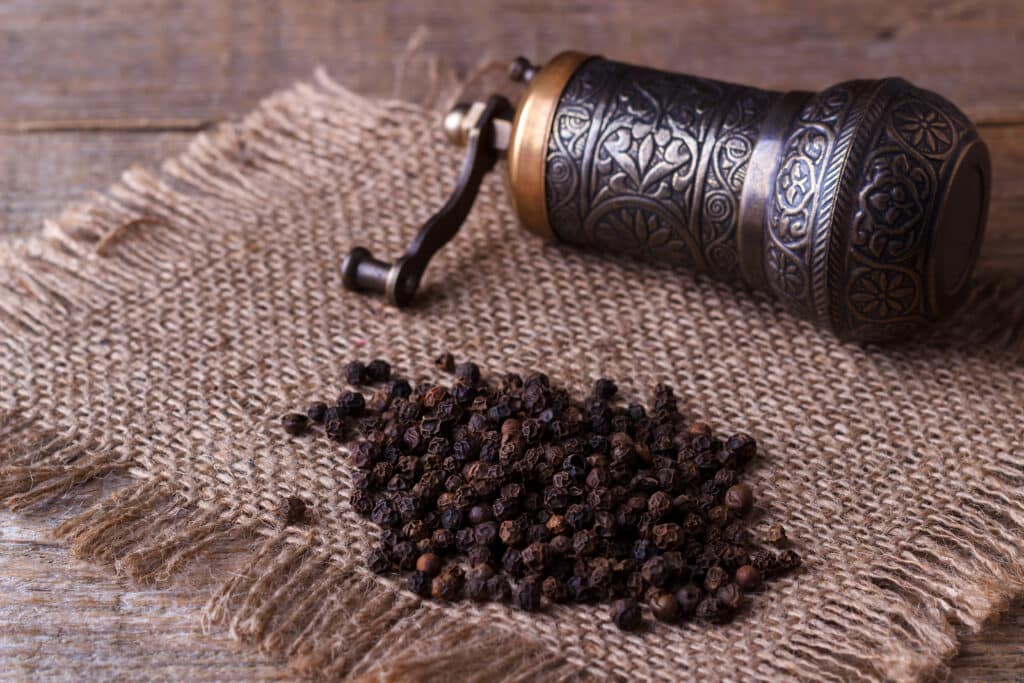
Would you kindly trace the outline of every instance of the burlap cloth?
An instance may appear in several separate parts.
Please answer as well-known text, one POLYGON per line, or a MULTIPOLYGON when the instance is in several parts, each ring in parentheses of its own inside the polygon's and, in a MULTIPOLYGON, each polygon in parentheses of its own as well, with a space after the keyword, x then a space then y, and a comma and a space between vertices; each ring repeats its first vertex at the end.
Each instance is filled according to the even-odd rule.
POLYGON ((141 581, 163 580, 218 545, 256 538, 250 553, 212 598, 204 618, 316 675, 529 680, 579 676, 642 679, 907 679, 940 673, 957 646, 953 623, 975 627, 1024 587, 1020 554, 1024 545, 1024 294, 1019 282, 981 282, 961 319, 928 343, 893 350, 844 345, 762 297, 677 271, 542 244, 517 227, 500 173, 490 176, 464 230, 430 269, 419 306, 405 313, 342 289, 339 261, 356 242, 394 257, 452 188, 460 154, 442 139, 437 115, 408 104, 362 100, 322 76, 267 100, 243 121, 199 136, 186 153, 153 172, 132 169, 109 191, 47 225, 43 237, 0 250, 0 408, 0 495, 13 507, 37 505, 90 478, 122 470, 134 482, 57 530, 79 555, 111 563, 123 575, 141 581), (602 374, 621 379, 622 392, 645 398, 658 380, 675 384, 689 414, 727 430, 747 430, 763 444, 764 457, 751 474, 760 501, 755 531, 782 520, 806 564, 753 598, 740 619, 720 627, 658 625, 627 635, 608 623, 604 607, 557 607, 538 617, 500 606, 428 604, 365 571, 361 559, 375 532, 348 508, 349 472, 342 451, 322 437, 290 439, 279 426, 280 414, 339 391, 341 363, 350 358, 390 358, 405 377, 430 376, 432 356, 444 348, 496 371, 541 368, 578 390, 602 374), (291 494, 315 507, 314 526, 281 528, 279 506, 291 494))

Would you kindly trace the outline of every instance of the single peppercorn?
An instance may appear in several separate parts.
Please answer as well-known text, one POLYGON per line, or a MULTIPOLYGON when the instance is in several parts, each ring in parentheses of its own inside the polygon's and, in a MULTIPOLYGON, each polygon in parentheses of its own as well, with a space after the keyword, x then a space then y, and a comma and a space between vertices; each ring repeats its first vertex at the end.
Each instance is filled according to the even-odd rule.
POLYGON ((366 383, 367 377, 366 368, 364 364, 356 360, 348 362, 344 367, 344 375, 345 379, 348 384, 357 386, 366 383))
POLYGON ((554 603, 565 603, 570 599, 571 595, 569 590, 565 583, 554 576, 547 576, 542 583, 542 595, 554 603))
POLYGON ((729 577, 727 572, 718 565, 709 567, 705 575, 704 586, 708 592, 713 593, 728 581, 729 577))
POLYGON ((670 593, 662 591, 658 591, 649 601, 651 612, 655 618, 662 622, 671 623, 676 621, 680 618, 681 612, 679 603, 674 595, 670 593))
POLYGON ((611 619, 616 626, 623 630, 634 630, 639 627, 642 621, 642 615, 641 610, 636 600, 628 598, 622 598, 614 601, 611 606, 610 613, 611 619))
POLYGON ((767 542, 777 547, 784 548, 788 543, 788 539, 783 525, 774 522, 768 529, 765 537, 767 542))
POLYGON ((389 381, 391 374, 391 367, 389 363, 381 359, 375 359, 366 365, 364 372, 366 378, 369 383, 383 383, 389 381))
POLYGON ((365 399, 360 392, 346 391, 339 396, 338 403, 338 408, 342 411, 344 415, 356 417, 362 414, 366 404, 365 399))
POLYGON ((306 432, 309 419, 306 415, 299 413, 290 413, 283 416, 282 423, 284 429, 289 435, 296 436, 301 436, 306 432))
POLYGON ((497 575, 488 580, 488 589, 491 601, 502 603, 508 602, 511 598, 512 594, 512 589, 508 580, 504 576, 497 575))
POLYGON ((735 573, 735 581, 740 588, 745 591, 755 591, 761 586, 761 573, 757 568, 750 564, 746 564, 739 567, 735 573))
POLYGON ((677 590, 675 594, 675 599, 679 605, 680 611, 682 616, 689 616, 694 614, 704 597, 703 591, 699 587, 692 583, 688 583, 677 590))
POLYGON ((432 552, 430 553, 425 553, 419 556, 416 561, 416 571, 424 573, 432 577, 440 573, 442 566, 442 562, 439 556, 432 552))
POLYGON ((777 565, 781 571, 789 571, 800 567, 802 563, 800 556, 794 550, 783 550, 779 555, 777 559, 777 565))
POLYGON ((430 597, 432 590, 432 577, 426 573, 418 571, 410 574, 407 583, 407 588, 413 593, 421 597, 430 597))
POLYGON ((742 592, 736 583, 729 583, 720 587, 715 594, 715 598, 720 608, 729 612, 735 612, 741 605, 743 596, 742 592))
POLYGON ((475 363, 469 362, 463 362, 455 366, 455 372, 456 376, 472 385, 477 384, 481 378, 481 373, 479 368, 475 363))
POLYGON ((455 360, 453 355, 449 352, 444 352, 437 357, 434 362, 435 366, 442 371, 448 373, 454 372, 455 368, 455 360))
POLYGON ((725 493, 724 502, 725 506, 734 511, 741 516, 746 514, 750 509, 753 503, 753 492, 751 487, 747 484, 743 483, 732 485, 725 493))
POLYGON ((370 552, 367 558, 367 564, 370 570, 377 574, 388 574, 392 569, 392 565, 385 552, 378 549, 370 552))
POLYGON ((614 397, 618 390, 614 381, 606 378, 601 378, 596 381, 593 388, 593 396, 604 401, 610 400, 614 397))
POLYGON ((542 592, 541 581, 532 576, 521 580, 513 590, 513 604, 519 609, 532 612, 540 609, 542 592))
POLYGON ((324 423, 325 418, 328 407, 326 403, 317 401, 311 404, 307 409, 307 417, 314 422, 319 423, 324 423))
POLYGON ((386 393, 392 400, 400 398, 405 399, 410 396, 412 389, 408 381, 403 379, 393 380, 388 382, 385 388, 386 393))
POLYGON ((458 599, 461 595, 464 585, 464 571, 456 565, 447 565, 433 580, 431 594, 432 598, 448 601, 453 601, 458 599))
POLYGON ((468 520, 470 524, 475 525, 480 524, 484 522, 493 520, 493 512, 490 504, 486 503, 481 503, 471 507, 468 516, 468 520))
POLYGON ((703 621, 711 623, 721 623, 727 619, 727 614, 720 606, 717 600, 713 597, 707 597, 702 600, 697 607, 695 614, 697 618, 703 621))
POLYGON ((490 592, 487 579, 474 576, 467 579, 465 585, 465 592, 467 597, 474 602, 485 602, 491 599, 490 592))
POLYGON ((541 542, 536 542, 527 546, 522 552, 522 560, 527 569, 534 572, 542 572, 549 566, 553 559, 551 550, 547 543, 541 542))
POLYGON ((669 581, 671 577, 671 569, 665 559, 659 555, 646 560, 641 569, 641 575, 644 581, 649 585, 658 587, 665 586, 669 581))

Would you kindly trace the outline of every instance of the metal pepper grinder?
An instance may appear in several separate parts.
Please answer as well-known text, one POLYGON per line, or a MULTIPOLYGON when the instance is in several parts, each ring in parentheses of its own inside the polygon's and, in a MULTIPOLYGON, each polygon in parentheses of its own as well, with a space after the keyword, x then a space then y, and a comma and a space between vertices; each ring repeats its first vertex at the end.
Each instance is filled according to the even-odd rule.
POLYGON ((850 81, 816 92, 774 92, 629 65, 568 51, 539 68, 517 58, 511 76, 530 85, 514 111, 503 97, 456 107, 444 120, 450 139, 468 147, 458 184, 447 204, 422 229, 405 256, 393 265, 376 259, 364 248, 355 248, 342 266, 348 288, 382 292, 397 306, 410 304, 429 258, 457 232, 487 171, 506 153, 511 196, 524 227, 543 238, 688 267, 772 293, 795 311, 849 340, 890 341, 906 338, 947 314, 964 297, 981 243, 990 191, 990 162, 987 148, 966 116, 944 98, 896 78, 850 81))

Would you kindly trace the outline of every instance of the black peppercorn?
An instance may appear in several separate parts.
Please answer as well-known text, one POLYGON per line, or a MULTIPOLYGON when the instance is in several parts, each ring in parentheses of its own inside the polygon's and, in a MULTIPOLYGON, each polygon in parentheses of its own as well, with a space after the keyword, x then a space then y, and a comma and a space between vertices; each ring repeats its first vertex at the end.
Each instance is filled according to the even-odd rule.
POLYGON ((779 555, 777 559, 777 565, 780 571, 789 571, 800 567, 802 562, 800 557, 794 550, 783 550, 779 555))
POLYGON ((470 564, 476 566, 485 565, 493 560, 493 552, 491 548, 487 546, 478 545, 474 545, 466 552, 467 558, 470 564))
POLYGON ((715 598, 720 608, 729 612, 733 612, 738 609, 742 601, 743 595, 739 587, 734 583, 729 583, 722 586, 716 591, 715 598))
POLYGON ((485 602, 491 599, 491 593, 487 579, 474 576, 466 580, 465 588, 466 596, 471 600, 475 602, 485 602))
POLYGON ((515 548, 509 548, 505 550, 502 559, 502 565, 505 571, 510 575, 514 577, 522 576, 526 570, 525 564, 523 560, 521 551, 515 548))
POLYGON ((383 360, 379 359, 375 359, 365 366, 364 374, 369 383, 383 383, 389 381, 391 374, 391 369, 390 364, 383 360))
POLYGON ((442 551, 445 551, 453 547, 455 543, 455 536, 452 531, 444 528, 439 528, 434 530, 431 536, 431 540, 435 548, 442 551))
POLYGON ((652 614, 659 620, 663 622, 670 623, 677 621, 680 617, 681 613, 680 605, 675 596, 670 593, 659 591, 650 599, 649 604, 652 614))
POLYGON ((566 556, 573 552, 572 540, 569 536, 563 535, 557 535, 552 538, 549 544, 550 547, 553 552, 559 555, 566 556))
POLYGON ((663 557, 655 556, 645 561, 641 568, 641 575, 648 584, 659 587, 664 586, 669 582, 671 575, 671 569, 663 557))
POLYGON ((541 581, 536 578, 531 576, 525 578, 520 581, 513 591, 513 604, 518 608, 525 611, 536 611, 540 608, 542 591, 541 586, 541 581))
POLYGON ((416 561, 416 570, 432 577, 438 575, 442 568, 442 562, 439 556, 432 552, 420 555, 416 561))
POLYGON ((432 590, 432 577, 426 573, 420 572, 413 572, 409 577, 407 584, 407 588, 415 594, 421 597, 430 597, 432 590))
POLYGON ((480 368, 474 363, 470 362, 464 362, 459 364, 455 368, 455 372, 456 376, 471 384, 477 384, 481 378, 480 368))
POLYGON ((371 514, 371 520, 376 524, 386 527, 395 526, 400 520, 400 518, 395 510, 393 505, 389 500, 381 499, 375 504, 371 514))
POLYGON ((448 352, 444 352, 436 358, 434 362, 436 367, 444 372, 450 373, 455 371, 455 360, 453 355, 448 352))
POLYGON ((593 388, 593 395, 597 398, 604 401, 612 399, 617 392, 617 386, 613 380, 605 378, 601 378, 596 381, 593 388))
POLYGON ((726 491, 724 499, 724 504, 730 509, 734 511, 741 516, 746 514, 751 508, 753 501, 753 492, 750 486, 744 483, 740 483, 732 486, 726 491))
POLYGON ((689 616, 694 614, 704 597, 703 591, 694 584, 690 583, 684 585, 676 591, 675 596, 676 600, 679 605, 682 616, 689 616))
POLYGON ((443 528, 453 531, 457 531, 464 526, 466 515, 460 510, 456 508, 449 508, 441 512, 440 517, 440 522, 443 528))
POLYGON ((466 552, 471 548, 476 545, 476 541, 475 528, 467 528, 459 529, 455 536, 455 546, 458 551, 462 552, 466 552))
POLYGON ((366 372, 366 368, 363 363, 354 360, 347 363, 344 367, 344 374, 346 382, 352 385, 361 385, 365 383, 367 378, 366 372))
POLYGON ((527 569, 534 572, 542 572, 549 566, 553 559, 552 552, 547 543, 540 542, 536 542, 527 546, 522 553, 522 559, 527 569))
POLYGON ((598 543, 598 539, 594 533, 586 529, 584 529, 576 532, 573 536, 573 549, 578 557, 586 557, 592 555, 597 551, 598 543))
POLYGON ((325 422, 324 430, 327 436, 333 440, 340 442, 344 440, 346 434, 344 420, 340 419, 326 419, 325 422))
POLYGON ((282 423, 284 429, 289 435, 296 436, 301 436, 306 432, 309 419, 306 415, 299 413, 290 413, 283 416, 282 423))
POLYGON ((346 391, 339 396, 338 403, 339 409, 346 415, 355 417, 360 415, 365 407, 365 400, 362 394, 358 392, 346 391))
POLYGON ((477 525, 473 528, 476 544, 481 545, 491 545, 498 539, 498 526, 496 522, 492 521, 488 521, 477 525))
POLYGON ((372 498, 368 493, 356 490, 350 495, 350 503, 353 509, 359 514, 364 516, 369 515, 373 508, 374 503, 372 498))
POLYGON ((570 599, 571 595, 569 590, 565 583, 554 576, 548 576, 543 580, 542 587, 542 594, 549 600, 554 603, 565 603, 570 599))
POLYGON ((308 507, 302 499, 295 496, 289 496, 283 503, 281 507, 283 522, 285 526, 305 525, 310 523, 311 519, 311 515, 308 507))
POLYGON ((717 600, 713 597, 706 597, 698 605, 696 611, 696 617, 703 621, 711 623, 722 623, 728 616, 727 612, 721 609, 717 600))
POLYGON ((634 630, 640 626, 642 619, 641 609, 635 600, 628 598, 624 598, 613 601, 610 612, 611 619, 616 626, 623 630, 634 630))
POLYGON ((431 596, 436 599, 451 601, 457 600, 461 595, 464 585, 464 571, 456 565, 447 565, 433 580, 432 585, 431 596))
POLYGON ((780 524, 776 523, 771 525, 768 529, 765 537, 767 542, 777 547, 783 548, 788 544, 788 539, 784 527, 780 524))
POLYGON ((514 519, 508 519, 502 522, 499 527, 498 536, 502 543, 511 547, 518 547, 524 544, 526 540, 526 527, 524 518, 518 518, 514 519))
POLYGON ((314 402, 307 408, 307 417, 311 420, 317 423, 323 423, 327 412, 327 405, 323 402, 314 402))
POLYGON ((726 442, 725 446, 726 450, 734 454, 737 461, 737 465, 742 466, 751 460, 756 454, 757 447, 754 439, 748 435, 742 433, 731 436, 726 442))
POLYGON ((735 581, 740 588, 745 591, 755 591, 761 586, 761 573, 757 568, 750 564, 746 564, 739 567, 735 573, 735 581))
POLYGON ((398 380, 393 380, 387 383, 385 390, 391 399, 396 399, 400 398, 405 399, 411 395, 412 389, 408 381, 400 379, 398 380))
POLYGON ((589 507, 581 504, 571 504, 567 509, 564 516, 564 520, 573 528, 577 530, 581 530, 589 528, 592 524, 593 520, 593 513, 589 507))
POLYGON ((367 565, 371 571, 377 574, 388 574, 392 569, 392 565, 385 552, 381 550, 372 550, 367 557, 367 565))
POLYGON ((678 524, 672 523, 656 524, 652 530, 652 539, 657 547, 662 550, 669 550, 678 548, 683 544, 684 536, 682 529, 678 524))
POLYGON ((507 579, 499 575, 497 575, 488 580, 488 590, 492 601, 502 603, 507 602, 511 599, 512 593, 512 589, 510 584, 507 579))
POLYGON ((705 575, 704 586, 707 591, 713 593, 728 581, 728 574, 725 570, 718 566, 711 566, 707 571, 705 575))
POLYGON ((487 503, 481 503, 471 507, 468 516, 468 520, 470 524, 476 525, 493 519, 492 506, 487 503))

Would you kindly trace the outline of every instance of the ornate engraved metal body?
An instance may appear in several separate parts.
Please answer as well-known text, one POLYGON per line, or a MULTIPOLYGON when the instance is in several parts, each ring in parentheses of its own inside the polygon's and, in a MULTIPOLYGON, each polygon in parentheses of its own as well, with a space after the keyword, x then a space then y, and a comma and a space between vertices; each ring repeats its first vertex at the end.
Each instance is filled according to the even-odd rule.
POLYGON ((987 149, 969 120, 948 101, 899 79, 845 82, 819 92, 774 92, 618 63, 567 51, 540 68, 519 57, 512 65, 511 77, 530 83, 510 122, 511 105, 501 97, 454 108, 444 120, 450 139, 468 147, 462 173, 450 201, 425 224, 404 257, 393 264, 375 259, 365 248, 354 249, 344 264, 345 282, 351 288, 385 293, 399 307, 411 303, 430 257, 455 235, 486 172, 506 149, 511 196, 524 227, 546 238, 681 266, 768 291, 802 315, 850 339, 881 342, 907 338, 943 316, 964 298, 983 235, 990 189, 990 164, 987 149))
POLYGON ((847 82, 817 93, 775 93, 592 58, 582 63, 563 88, 549 128, 544 165, 545 198, 549 227, 558 240, 684 266, 770 291, 801 314, 833 328, 841 336, 866 340, 901 338, 937 318, 961 294, 980 242, 988 190, 988 156, 969 120, 947 101, 898 79, 847 82))

